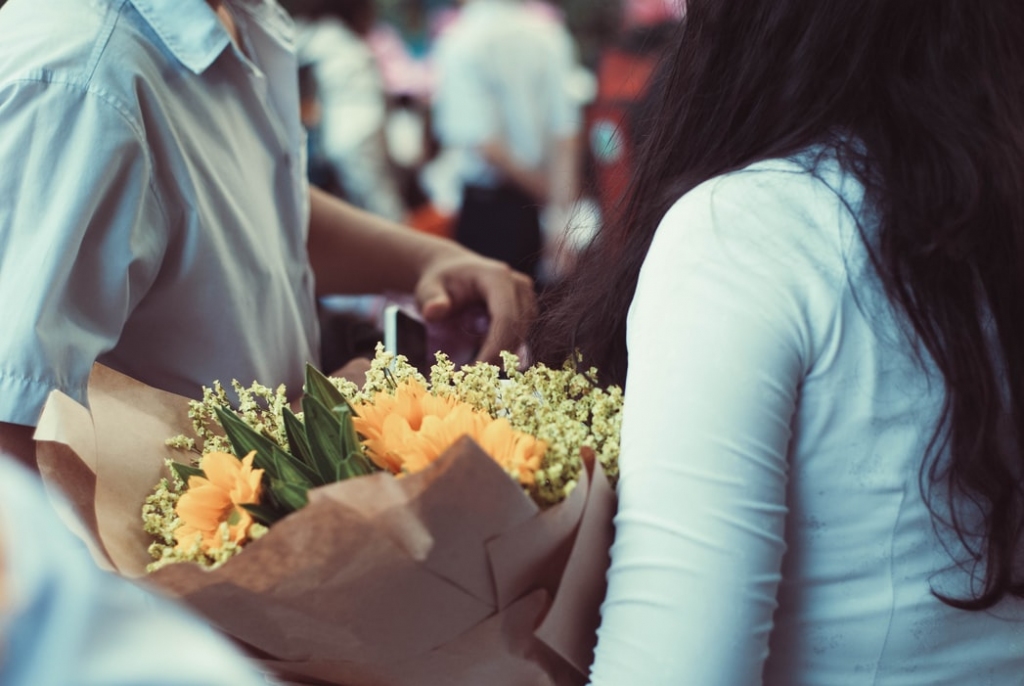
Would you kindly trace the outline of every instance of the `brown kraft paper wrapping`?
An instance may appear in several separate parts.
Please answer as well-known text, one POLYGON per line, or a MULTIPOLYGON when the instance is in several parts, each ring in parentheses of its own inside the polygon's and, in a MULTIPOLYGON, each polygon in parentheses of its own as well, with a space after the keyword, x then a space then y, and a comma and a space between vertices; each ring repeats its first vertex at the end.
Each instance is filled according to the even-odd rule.
POLYGON ((89 410, 56 391, 49 398, 36 433, 40 471, 49 488, 63 491, 95 540, 89 542, 98 563, 183 600, 244 646, 266 666, 285 678, 312 684, 383 685, 567 685, 584 683, 595 643, 616 499, 601 468, 588 454, 579 485, 566 501, 542 512, 472 440, 461 439, 425 471, 399 479, 383 472, 311 490, 309 505, 281 521, 221 567, 210 572, 192 564, 176 564, 145 576, 150 538, 142 529, 141 506, 166 470, 165 459, 182 459, 183 453, 165 447, 166 438, 192 430, 187 415, 187 399, 152 388, 96 364, 89 385, 89 410))

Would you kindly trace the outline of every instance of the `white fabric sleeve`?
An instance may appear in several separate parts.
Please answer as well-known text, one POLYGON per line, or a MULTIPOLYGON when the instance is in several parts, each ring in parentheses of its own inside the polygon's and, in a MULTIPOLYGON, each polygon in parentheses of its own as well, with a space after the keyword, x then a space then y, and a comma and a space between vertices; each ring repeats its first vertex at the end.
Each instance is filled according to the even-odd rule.
POLYGON ((615 540, 592 679, 595 684, 738 686, 761 683, 785 546, 787 451, 800 382, 806 370, 807 331, 799 268, 786 248, 786 235, 800 235, 799 216, 764 191, 761 175, 740 174, 703 184, 680 200, 663 219, 644 264, 628 321, 629 368, 622 435, 621 476, 615 540))
POLYGON ((115 345, 127 317, 152 282, 166 243, 165 218, 149 185, 152 174, 140 133, 133 128, 118 107, 81 84, 27 80, 0 85, 0 164, 6 171, 0 175, 0 323, 0 421, 34 426, 49 390, 60 389, 82 402, 92 362, 115 345))

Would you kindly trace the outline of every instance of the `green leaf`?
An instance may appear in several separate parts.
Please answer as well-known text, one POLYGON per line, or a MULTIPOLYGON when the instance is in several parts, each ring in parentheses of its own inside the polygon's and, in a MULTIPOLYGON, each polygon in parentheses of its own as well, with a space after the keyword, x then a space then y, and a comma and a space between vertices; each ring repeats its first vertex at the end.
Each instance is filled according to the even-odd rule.
POLYGON ((282 517, 290 511, 283 502, 280 501, 270 487, 271 479, 266 472, 261 482, 263 487, 260 506, 266 506, 267 508, 276 512, 282 517))
POLYGON ((283 421, 287 439, 292 454, 308 466, 315 469, 315 465, 307 437, 305 428, 303 424, 289 408, 285 407, 283 410, 283 421))
MULTIPOLYGON (((337 478, 337 466, 347 455, 343 450, 343 416, 351 425, 351 419, 346 413, 340 416, 329 409, 313 395, 305 395, 302 400, 306 434, 315 467, 323 478, 323 483, 330 483, 337 478)), ((341 408, 347 407, 340 404, 341 408)))
POLYGON ((278 521, 285 516, 288 512, 283 512, 276 508, 267 505, 247 504, 241 504, 243 508, 253 515, 254 519, 264 525, 270 526, 278 521))
POLYGON ((349 468, 349 460, 340 460, 336 466, 335 481, 344 481, 353 476, 349 468))
POLYGON ((341 454, 345 456, 349 476, 359 476, 379 471, 379 469, 372 461, 368 459, 363 450, 360 439, 356 431, 352 420, 353 412, 349 406, 342 408, 336 408, 335 413, 341 421, 342 430, 341 441, 341 454))
POLYGON ((298 510, 304 507, 308 502, 308 488, 302 487, 295 484, 271 478, 269 491, 270 490, 281 504, 285 510, 289 512, 298 510))
POLYGON ((356 461, 362 474, 370 474, 383 470, 379 466, 370 459, 365 453, 360 450, 358 453, 351 454, 349 458, 356 461))
POLYGON ((271 477, 298 486, 308 488, 316 482, 317 474, 299 460, 284 450, 273 441, 261 435, 232 412, 217 406, 215 410, 222 426, 237 455, 243 456, 255 450, 254 464, 265 471, 271 477))
POLYGON ((331 409, 344 405, 348 407, 348 402, 344 395, 335 387, 328 377, 307 362, 304 390, 306 397, 311 397, 322 403, 326 408, 331 409))
POLYGON ((206 478, 205 473, 201 469, 182 463, 172 462, 170 466, 177 476, 178 478, 187 483, 190 477, 195 476, 206 478))
POLYGON ((372 473, 378 470, 375 465, 367 460, 363 455, 354 453, 349 455, 337 465, 337 480, 342 481, 350 478, 364 476, 372 473))

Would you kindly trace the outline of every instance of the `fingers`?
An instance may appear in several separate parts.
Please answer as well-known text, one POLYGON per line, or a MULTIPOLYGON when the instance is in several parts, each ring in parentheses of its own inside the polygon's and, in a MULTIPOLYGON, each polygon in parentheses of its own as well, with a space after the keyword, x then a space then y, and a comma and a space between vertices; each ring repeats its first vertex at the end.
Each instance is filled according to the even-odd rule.
POLYGON ((424 318, 428 321, 438 321, 448 316, 452 310, 452 302, 450 296, 442 289, 438 288, 437 292, 427 294, 421 299, 420 310, 424 318))
POLYGON ((498 364, 502 350, 516 350, 524 340, 531 322, 536 315, 536 302, 532 280, 524 274, 507 270, 502 279, 489 285, 483 294, 491 317, 491 324, 478 355, 479 360, 498 364))
POLYGON ((434 264, 424 273, 416 287, 416 298, 421 312, 427 321, 436 322, 454 314, 456 310, 477 303, 486 305, 490 320, 489 329, 478 354, 478 360, 499 363, 502 350, 516 350, 523 341, 536 311, 533 282, 528 276, 514 271, 504 263, 461 250, 457 256, 434 264))

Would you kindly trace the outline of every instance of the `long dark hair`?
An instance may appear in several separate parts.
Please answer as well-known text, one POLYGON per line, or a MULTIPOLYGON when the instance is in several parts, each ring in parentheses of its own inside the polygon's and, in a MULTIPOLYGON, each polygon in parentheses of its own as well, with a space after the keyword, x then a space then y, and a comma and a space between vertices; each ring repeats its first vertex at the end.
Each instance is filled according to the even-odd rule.
POLYGON ((535 358, 557 365, 576 349, 601 370, 605 382, 626 382, 625 318, 641 265, 661 217, 680 195, 705 180, 762 159, 788 156, 817 143, 832 147, 846 167, 860 179, 880 222, 878 241, 871 258, 892 302, 902 311, 944 376, 948 393, 934 448, 949 447, 949 465, 925 460, 921 480, 979 505, 985 515, 980 540, 953 514, 950 523, 984 571, 983 583, 969 599, 942 599, 965 610, 991 607, 1007 594, 1024 597, 1021 563, 1024 522, 1023 460, 1020 431, 1024 424, 1024 4, 1017 0, 692 0, 655 88, 662 96, 647 125, 628 199, 581 258, 576 272, 552 294, 530 338, 535 358), (997 439, 1007 415, 1013 430, 1009 441, 997 439))

